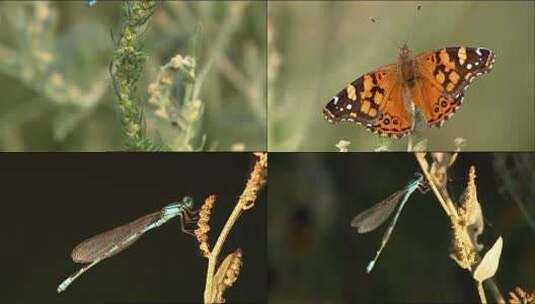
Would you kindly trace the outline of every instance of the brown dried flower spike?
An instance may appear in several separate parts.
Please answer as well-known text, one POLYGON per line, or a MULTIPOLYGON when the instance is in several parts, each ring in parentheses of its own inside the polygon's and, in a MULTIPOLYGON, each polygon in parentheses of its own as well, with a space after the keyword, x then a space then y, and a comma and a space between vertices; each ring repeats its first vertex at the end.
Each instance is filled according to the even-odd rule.
POLYGON ((199 219, 197 223, 198 228, 194 232, 195 235, 199 243, 199 247, 204 257, 209 257, 210 251, 208 241, 208 236, 207 234, 210 229, 209 222, 211 214, 211 210, 215 203, 216 199, 216 195, 210 195, 205 201, 200 210, 199 215, 199 219))
POLYGON ((476 259, 477 251, 481 250, 478 245, 477 238, 482 232, 482 215, 480 206, 477 200, 477 190, 475 182, 476 175, 474 166, 470 166, 467 186, 460 200, 460 206, 457 210, 457 217, 451 217, 451 221, 453 233, 453 253, 449 256, 456 261, 461 268, 470 269, 477 263, 476 259))
POLYGON ((508 302, 511 304, 531 304, 535 303, 535 291, 530 293, 525 291, 521 288, 520 287, 516 287, 514 291, 509 292, 509 294, 510 298, 508 302))
POLYGON ((238 205, 239 203, 244 211, 253 207, 257 197, 258 193, 266 181, 267 157, 267 153, 255 153, 258 159, 250 176, 248 180, 245 188, 239 199, 238 205))
POLYGON ((221 264, 214 277, 215 284, 212 286, 216 289, 214 293, 216 296, 215 302, 219 303, 223 303, 226 301, 223 297, 225 290, 230 287, 235 283, 238 278, 240 271, 242 263, 242 251, 238 248, 237 250, 227 256, 221 264))

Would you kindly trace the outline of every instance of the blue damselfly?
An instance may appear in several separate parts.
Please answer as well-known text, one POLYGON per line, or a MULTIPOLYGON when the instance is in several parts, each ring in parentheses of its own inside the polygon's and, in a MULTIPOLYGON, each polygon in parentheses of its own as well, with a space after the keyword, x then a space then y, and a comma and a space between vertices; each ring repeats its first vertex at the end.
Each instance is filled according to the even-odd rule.
POLYGON ((351 223, 351 226, 357 228, 358 233, 366 233, 374 230, 387 220, 387 218, 391 215, 395 208, 399 203, 399 207, 390 225, 388 226, 382 239, 381 245, 373 260, 371 260, 367 267, 367 273, 371 272, 380 254, 388 241, 397 221, 402 209, 410 196, 415 190, 420 188, 422 192, 425 185, 423 177, 420 173, 416 173, 415 178, 410 181, 405 187, 391 195, 387 198, 368 209, 360 213, 354 217, 351 223))
POLYGON ((186 196, 181 201, 172 203, 166 206, 159 211, 144 216, 127 224, 115 228, 97 235, 88 239, 76 246, 72 252, 72 258, 75 263, 91 263, 82 268, 77 272, 66 279, 58 287, 56 292, 61 293, 78 277, 101 261, 117 254, 127 248, 135 242, 146 232, 152 229, 159 227, 168 221, 178 216, 181 224, 181 228, 183 232, 193 235, 191 230, 186 229, 185 224, 189 224, 193 223, 198 219, 197 212, 192 210, 193 206, 193 198, 186 196))

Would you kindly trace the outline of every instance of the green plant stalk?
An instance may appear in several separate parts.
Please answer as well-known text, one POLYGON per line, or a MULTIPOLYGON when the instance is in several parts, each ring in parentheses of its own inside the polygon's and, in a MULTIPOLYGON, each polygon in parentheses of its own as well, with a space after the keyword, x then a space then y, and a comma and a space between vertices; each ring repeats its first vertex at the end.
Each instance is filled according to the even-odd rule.
POLYGON ((133 150, 154 150, 154 146, 151 141, 147 138, 143 124, 143 117, 142 106, 133 100, 137 82, 141 75, 146 58, 145 54, 141 50, 142 34, 150 18, 154 12, 156 7, 156 1, 147 0, 128 2, 124 6, 126 18, 115 49, 110 67, 110 71, 114 84, 118 99, 119 109, 124 131, 127 138, 127 148, 133 150))

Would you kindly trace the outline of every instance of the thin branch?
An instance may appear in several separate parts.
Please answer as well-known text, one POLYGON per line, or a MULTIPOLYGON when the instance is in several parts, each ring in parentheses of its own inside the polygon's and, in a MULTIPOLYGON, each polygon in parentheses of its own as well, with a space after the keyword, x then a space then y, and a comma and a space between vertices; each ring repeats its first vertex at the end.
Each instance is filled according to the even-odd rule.
POLYGON ((482 304, 486 304, 487 302, 485 294, 482 283, 480 282, 476 282, 477 286, 478 294, 480 298, 480 300, 482 304))
POLYGON ((245 8, 248 2, 237 1, 229 3, 228 12, 226 18, 221 27, 221 29, 217 35, 215 40, 212 45, 212 50, 206 62, 201 69, 197 76, 193 90, 192 99, 195 100, 199 98, 201 87, 209 72, 213 64, 224 51, 229 42, 232 35, 238 28, 245 8))

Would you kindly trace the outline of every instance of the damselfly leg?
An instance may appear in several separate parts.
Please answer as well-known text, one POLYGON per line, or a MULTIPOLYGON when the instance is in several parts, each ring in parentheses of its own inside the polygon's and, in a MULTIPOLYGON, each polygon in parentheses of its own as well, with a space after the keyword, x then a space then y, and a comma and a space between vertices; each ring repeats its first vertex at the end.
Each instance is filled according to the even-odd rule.
POLYGON ((195 237, 195 236, 194 232, 195 228, 186 228, 187 225, 191 226, 192 225, 196 225, 196 224, 199 219, 199 210, 195 210, 187 209, 186 208, 180 217, 181 228, 182 232, 183 232, 190 235, 195 237))

